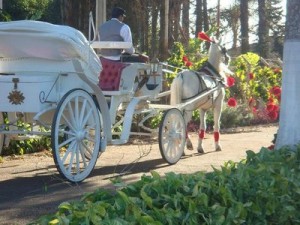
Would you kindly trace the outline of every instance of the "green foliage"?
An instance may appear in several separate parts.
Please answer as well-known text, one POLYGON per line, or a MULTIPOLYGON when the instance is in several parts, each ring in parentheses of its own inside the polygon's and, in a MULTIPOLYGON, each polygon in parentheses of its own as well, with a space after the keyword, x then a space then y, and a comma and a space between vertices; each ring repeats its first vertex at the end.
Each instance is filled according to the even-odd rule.
POLYGON ((175 42, 172 49, 171 54, 167 61, 169 62, 167 63, 173 66, 178 67, 181 69, 187 69, 196 70, 200 69, 203 64, 207 61, 208 57, 203 55, 203 54, 205 50, 200 50, 204 48, 202 47, 201 47, 204 43, 200 40, 196 38, 192 40, 191 38, 189 47, 186 51, 183 46, 181 42, 175 42), (185 60, 184 62, 184 57, 188 58, 186 59, 192 64, 188 67, 185 60))
POLYGON ((56 13, 60 10, 59 0, 3 0, 3 12, 4 14, 9 16, 5 17, 9 19, 5 20, 5 21, 12 20, 22 20, 26 19, 35 20, 43 20, 48 22, 59 23, 60 21, 60 13, 56 13))
MULTIPOLYGON (((13 155, 11 154, 21 155, 29 153, 38 152, 45 150, 49 150, 51 145, 51 141, 50 137, 46 136, 41 136, 33 138, 28 137, 20 135, 17 139, 11 139, 8 146, 4 146, 2 150, 2 155, 13 155)), ((28 132, 31 128, 30 124, 28 124, 22 121, 23 120, 18 120, 16 124, 18 129, 23 130, 28 130, 28 132)), ((7 125, 9 122, 6 114, 4 114, 4 121, 7 125)), ((42 127, 41 126, 41 131, 46 131, 46 129, 42 127)), ((8 126, 6 129, 8 130, 8 126)))
POLYGON ((139 181, 113 192, 102 189, 85 195, 80 201, 65 202, 60 205, 57 212, 40 218, 31 224, 221 224, 225 225, 242 224, 278 224, 291 225, 300 223, 300 204, 298 200, 300 196, 300 146, 295 150, 284 148, 274 151, 263 148, 257 154, 252 151, 247 151, 247 158, 237 163, 229 161, 220 169, 214 168, 214 172, 206 173, 199 172, 192 174, 181 174, 169 173, 162 177, 153 171, 151 176, 144 175, 139 181))
POLYGON ((38 138, 28 138, 24 140, 10 140, 10 142, 8 146, 4 146, 2 150, 2 155, 13 155, 11 154, 20 155, 27 154, 29 153, 40 152, 44 150, 50 150, 51 140, 49 137, 45 136, 42 136, 38 138))

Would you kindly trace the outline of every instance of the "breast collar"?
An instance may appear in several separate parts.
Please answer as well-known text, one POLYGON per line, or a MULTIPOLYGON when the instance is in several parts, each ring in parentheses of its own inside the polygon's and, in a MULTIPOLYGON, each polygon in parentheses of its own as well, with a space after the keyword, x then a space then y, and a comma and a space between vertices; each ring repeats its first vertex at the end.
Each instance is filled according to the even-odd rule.
POLYGON ((208 75, 217 77, 221 78, 221 76, 217 70, 213 67, 211 63, 207 62, 206 62, 202 68, 199 68, 201 69, 197 72, 202 72, 208 75))

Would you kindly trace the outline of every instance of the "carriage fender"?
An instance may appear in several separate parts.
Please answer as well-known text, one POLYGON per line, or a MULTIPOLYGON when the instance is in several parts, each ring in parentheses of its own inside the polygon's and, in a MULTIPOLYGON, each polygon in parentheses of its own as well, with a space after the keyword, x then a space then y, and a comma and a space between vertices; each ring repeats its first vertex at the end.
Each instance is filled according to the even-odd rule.
POLYGON ((87 78, 82 67, 81 63, 77 60, 72 60, 75 70, 79 77, 88 85, 89 85, 94 92, 102 115, 103 120, 103 124, 104 138, 101 142, 101 151, 104 151, 108 142, 110 143, 112 140, 111 126, 111 122, 109 110, 108 105, 104 96, 100 88, 94 83, 87 78))

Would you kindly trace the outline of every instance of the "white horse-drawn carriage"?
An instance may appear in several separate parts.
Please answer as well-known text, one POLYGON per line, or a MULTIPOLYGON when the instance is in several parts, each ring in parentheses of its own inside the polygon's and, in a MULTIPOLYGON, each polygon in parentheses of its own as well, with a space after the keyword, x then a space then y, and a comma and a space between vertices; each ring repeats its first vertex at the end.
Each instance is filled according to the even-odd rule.
POLYGON ((104 59, 100 60, 93 48, 124 47, 122 43, 92 43, 86 40, 82 33, 70 27, 34 21, 0 22, 0 147, 0 153, 4 144, 8 144, 10 140, 30 135, 51 135, 51 145, 56 166, 59 172, 63 177, 72 182, 79 182, 85 179, 92 171, 101 152, 105 151, 107 145, 123 144, 128 142, 131 133, 131 126, 134 116, 141 114, 143 118, 138 125, 149 135, 158 134, 160 151, 163 157, 168 163, 173 164, 179 160, 184 151, 186 140, 186 123, 183 113, 185 109, 193 107, 200 100, 209 96, 221 87, 219 84, 184 103, 177 104, 175 109, 172 105, 154 104, 163 96, 170 95, 170 91, 162 92, 162 82, 163 78, 162 65, 147 63, 129 63, 111 62, 104 59), (152 129, 146 126, 145 122, 152 117, 157 116, 160 112, 164 113, 159 129, 152 129), (30 129, 22 129, 18 125, 20 121, 30 124, 30 129), (120 133, 115 133, 115 127, 123 126, 120 133))

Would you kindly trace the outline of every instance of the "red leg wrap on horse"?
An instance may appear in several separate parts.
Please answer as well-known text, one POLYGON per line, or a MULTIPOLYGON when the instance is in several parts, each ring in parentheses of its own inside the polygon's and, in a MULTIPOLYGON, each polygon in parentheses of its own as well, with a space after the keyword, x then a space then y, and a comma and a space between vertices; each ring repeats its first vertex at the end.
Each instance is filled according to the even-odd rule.
POLYGON ((215 142, 218 142, 219 140, 219 132, 214 132, 214 138, 215 142))
POLYGON ((205 131, 201 129, 199 133, 199 137, 200 139, 204 139, 205 133, 205 131))

